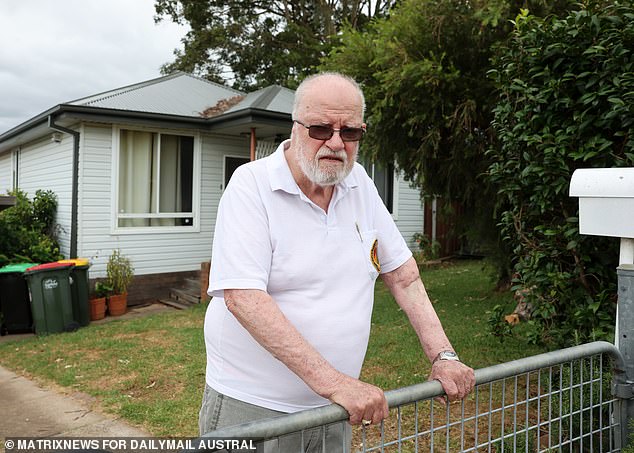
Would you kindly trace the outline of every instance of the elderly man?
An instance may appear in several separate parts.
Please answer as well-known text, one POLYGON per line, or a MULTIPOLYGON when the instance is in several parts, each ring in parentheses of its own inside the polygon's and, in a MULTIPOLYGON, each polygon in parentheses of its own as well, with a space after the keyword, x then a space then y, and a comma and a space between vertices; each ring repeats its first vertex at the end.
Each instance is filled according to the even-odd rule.
MULTIPOLYGON (((358 379, 369 339, 375 279, 380 275, 414 327, 426 355, 433 363, 431 377, 440 381, 450 400, 462 399, 474 388, 474 371, 460 362, 444 332, 427 295, 411 253, 362 166, 356 163, 359 141, 365 133, 363 92, 353 80, 335 72, 308 77, 296 90, 291 137, 271 156, 237 168, 220 202, 214 239, 209 294, 213 296, 205 320, 205 338, 207 350, 206 386, 200 416, 200 434, 225 426, 336 403, 348 410, 350 424, 378 424, 389 414, 383 390, 358 379)), ((327 451, 342 451, 342 445, 349 444, 350 426, 345 423, 326 432, 327 451)), ((318 429, 304 434, 302 449, 321 448, 322 433, 318 429)))

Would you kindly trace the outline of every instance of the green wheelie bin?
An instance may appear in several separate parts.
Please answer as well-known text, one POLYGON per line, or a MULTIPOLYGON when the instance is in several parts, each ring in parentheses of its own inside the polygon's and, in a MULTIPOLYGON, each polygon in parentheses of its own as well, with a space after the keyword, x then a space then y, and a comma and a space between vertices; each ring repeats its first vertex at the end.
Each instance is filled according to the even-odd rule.
POLYGON ((31 300, 31 309, 33 317, 35 333, 39 335, 78 330, 79 324, 73 319, 72 298, 70 282, 70 275, 73 265, 62 263, 47 263, 26 269, 24 274, 27 279, 31 300))
POLYGON ((33 331, 33 321, 29 299, 29 295, 27 283, 23 275, 25 270, 37 265, 33 263, 20 263, 16 264, 11 264, 0 268, 0 311, 3 315, 0 330, 0 335, 19 333, 28 333, 33 331))
POLYGON ((83 327, 90 323, 89 287, 89 279, 88 270, 90 266, 89 260, 81 258, 61 260, 57 263, 70 264, 74 266, 70 273, 70 277, 72 301, 73 317, 76 322, 83 327))

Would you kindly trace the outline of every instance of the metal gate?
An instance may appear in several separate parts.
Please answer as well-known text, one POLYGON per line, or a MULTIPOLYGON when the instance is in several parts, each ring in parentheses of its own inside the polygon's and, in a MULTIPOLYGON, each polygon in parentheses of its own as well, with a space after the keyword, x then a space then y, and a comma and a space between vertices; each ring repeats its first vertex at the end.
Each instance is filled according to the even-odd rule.
MULTIPOLYGON (((632 387, 626 381, 623 358, 615 346, 606 342, 594 342, 476 370, 476 387, 471 395, 459 403, 443 404, 433 401, 444 393, 439 382, 433 381, 386 392, 391 414, 380 426, 353 429, 352 452, 548 452, 552 451, 581 452, 620 452, 628 433, 625 398, 620 397, 623 389, 632 387)), ((207 434, 203 439, 216 438, 228 439, 247 438, 267 441, 267 450, 293 453, 279 447, 279 439, 291 433, 302 433, 311 428, 324 427, 347 419, 348 415, 341 406, 331 405, 316 409, 221 429, 207 434)))

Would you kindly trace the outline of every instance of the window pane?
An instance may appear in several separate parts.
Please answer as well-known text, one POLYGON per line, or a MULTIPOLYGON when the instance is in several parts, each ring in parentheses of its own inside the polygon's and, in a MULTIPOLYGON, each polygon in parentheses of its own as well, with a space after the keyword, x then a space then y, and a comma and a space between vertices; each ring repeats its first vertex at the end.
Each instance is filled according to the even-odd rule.
POLYGON ((193 137, 135 131, 121 130, 120 135, 119 164, 119 214, 175 214, 166 218, 158 218, 151 216, 144 218, 118 218, 118 227, 146 226, 168 226, 193 225, 192 215, 185 217, 176 213, 188 213, 193 211, 193 181, 194 169, 193 137))
POLYGON ((386 168, 382 168, 375 164, 374 171, 374 182, 377 187, 379 194, 390 213, 393 213, 393 168, 391 165, 386 168))
POLYGON ((361 160, 360 162, 363 166, 368 174, 374 182, 379 194, 385 205, 390 213, 393 213, 394 171, 394 165, 388 165, 386 169, 377 163, 372 163, 371 161, 361 160))
POLYGON ((178 212, 190 212, 192 208, 193 157, 193 139, 190 137, 182 137, 171 135, 161 135, 161 142, 160 173, 160 195, 159 212, 165 213, 178 212))
POLYGON ((194 141, 193 137, 184 136, 179 138, 180 142, 180 179, 181 183, 180 202, 181 209, 179 212, 193 212, 193 190, 194 168, 194 141))
MULTIPOLYGON (((148 132, 130 131, 122 130, 120 134, 119 175, 119 213, 152 213, 152 172, 154 153, 156 146, 156 135, 148 132)), ((145 226, 149 224, 146 219, 125 219, 125 226, 145 226)))

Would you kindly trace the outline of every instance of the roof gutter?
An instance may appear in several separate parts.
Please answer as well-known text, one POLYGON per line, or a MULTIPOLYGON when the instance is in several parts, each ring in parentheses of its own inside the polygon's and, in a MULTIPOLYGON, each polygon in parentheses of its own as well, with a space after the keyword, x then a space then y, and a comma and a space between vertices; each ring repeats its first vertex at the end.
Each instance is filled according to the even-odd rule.
POLYGON ((275 112, 253 107, 225 113, 211 118, 195 117, 147 112, 133 111, 118 109, 60 104, 7 131, 0 135, 0 152, 11 147, 18 145, 25 133, 40 126, 45 127, 49 118, 54 117, 58 119, 66 117, 82 120, 104 121, 123 120, 138 122, 145 120, 150 124, 155 122, 159 124, 168 124, 172 127, 195 127, 208 130, 220 125, 234 122, 241 119, 246 120, 257 118, 261 120, 278 121, 290 121, 290 113, 275 112))
POLYGON ((72 186, 71 201, 71 226, 70 249, 70 259, 77 258, 78 216, 78 187, 79 153, 79 145, 80 133, 74 130, 55 124, 53 116, 49 114, 48 119, 48 127, 57 131, 69 134, 73 137, 72 186))

